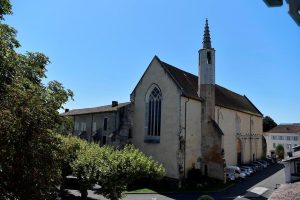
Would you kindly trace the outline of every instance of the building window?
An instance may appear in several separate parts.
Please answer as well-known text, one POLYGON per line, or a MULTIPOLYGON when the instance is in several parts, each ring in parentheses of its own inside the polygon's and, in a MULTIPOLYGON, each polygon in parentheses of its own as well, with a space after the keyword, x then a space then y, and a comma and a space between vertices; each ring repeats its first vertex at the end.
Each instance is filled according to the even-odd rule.
POLYGON ((77 122, 75 122, 75 128, 74 126, 75 131, 78 131, 79 129, 79 123, 77 122))
POLYGON ((272 140, 277 140, 277 136, 272 136, 272 140))
POLYGON ((106 131, 107 130, 107 126, 108 118, 104 118, 103 130, 106 131))
POLYGON ((96 133, 96 122, 93 122, 92 132, 95 133, 96 133))
POLYGON ((273 143, 273 148, 276 148, 276 143, 273 143))
POLYGON ((294 141, 298 141, 298 136, 294 136, 293 140, 294 138, 294 141))
POLYGON ((286 136, 286 140, 291 140, 291 136, 286 136))
POLYGON ((282 136, 278 136, 279 141, 280 140, 283 140, 285 138, 282 136))
POLYGON ((103 139, 102 142, 103 145, 106 145, 106 138, 107 140, 106 136, 103 136, 102 139, 103 139))
POLYGON ((207 52, 207 64, 211 64, 212 63, 211 52, 207 52))
POLYGON ((240 134, 241 132, 241 120, 237 113, 236 114, 235 119, 236 129, 236 133, 240 134))
POLYGON ((297 162, 296 165, 296 173, 300 173, 300 162, 297 162))
POLYGON ((87 123, 83 122, 81 124, 81 130, 82 132, 86 131, 86 124, 87 123))
POLYGON ((145 142, 159 142, 161 125, 161 101, 162 97, 160 89, 156 86, 152 89, 151 87, 151 92, 146 100, 146 120, 145 122, 147 126, 146 127, 146 131, 145 142))

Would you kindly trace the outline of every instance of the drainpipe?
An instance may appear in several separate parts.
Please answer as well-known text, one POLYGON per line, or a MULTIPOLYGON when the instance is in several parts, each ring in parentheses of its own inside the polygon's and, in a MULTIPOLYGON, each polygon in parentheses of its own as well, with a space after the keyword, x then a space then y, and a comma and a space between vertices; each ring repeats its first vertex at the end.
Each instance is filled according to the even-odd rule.
POLYGON ((186 102, 185 100, 185 125, 184 140, 184 181, 186 178, 186 138, 187 126, 187 122, 186 124, 187 120, 187 104, 189 101, 189 97, 186 102))

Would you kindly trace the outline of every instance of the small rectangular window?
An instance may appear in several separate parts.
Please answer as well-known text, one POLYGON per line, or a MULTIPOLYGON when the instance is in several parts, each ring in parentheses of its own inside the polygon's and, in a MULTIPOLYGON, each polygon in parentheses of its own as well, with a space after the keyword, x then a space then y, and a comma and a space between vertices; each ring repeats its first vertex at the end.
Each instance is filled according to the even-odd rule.
POLYGON ((296 173, 300 173, 300 162, 297 162, 296 165, 296 173))
POLYGON ((276 143, 273 143, 273 148, 276 148, 276 143))
POLYGON ((291 136, 286 136, 286 140, 291 140, 291 136))
POLYGON ((298 136, 294 136, 294 141, 298 141, 298 136))
POLYGON ((102 136, 104 137, 101 139, 103 139, 102 144, 105 145, 106 145, 106 136, 102 136))
POLYGON ((131 139, 132 137, 132 130, 133 129, 129 128, 128 133, 128 139, 131 139))
POLYGON ((106 131, 107 130, 107 126, 108 118, 104 118, 103 130, 106 131))
POLYGON ((86 131, 86 124, 87 123, 83 122, 81 124, 81 131, 86 131))
POLYGON ((92 131, 95 132, 96 132, 96 122, 93 122, 93 126, 92 131))
POLYGON ((211 52, 207 52, 207 64, 211 64, 212 63, 211 52))
POLYGON ((283 140, 285 138, 283 136, 279 136, 278 138, 279 140, 283 140))
POLYGON ((74 126, 75 131, 78 131, 79 129, 79 123, 77 122, 75 122, 75 128, 74 126))

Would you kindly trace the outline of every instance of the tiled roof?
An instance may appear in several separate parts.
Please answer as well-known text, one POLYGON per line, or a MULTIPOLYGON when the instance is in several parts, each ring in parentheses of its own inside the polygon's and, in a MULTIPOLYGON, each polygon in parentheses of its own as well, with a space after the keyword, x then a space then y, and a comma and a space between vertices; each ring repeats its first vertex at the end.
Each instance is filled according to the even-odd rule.
POLYGON ((280 124, 269 131, 267 132, 270 133, 300 133, 300 123, 292 123, 290 124, 280 124))
MULTIPOLYGON (((262 116, 262 114, 247 97, 236 93, 216 84, 215 87, 215 104, 218 106, 253 114, 262 116)), ((162 66, 170 75, 178 86, 182 89, 182 93, 184 96, 198 100, 201 100, 197 94, 198 90, 198 77, 190 73, 184 71, 169 64, 162 61, 157 57, 156 57, 160 62, 162 66)))
POLYGON ((126 106, 130 104, 130 102, 125 102, 127 103, 119 103, 118 106, 116 106, 112 107, 112 105, 108 105, 97 107, 90 108, 76 109, 71 110, 67 112, 62 113, 61 116, 67 116, 80 115, 85 114, 96 113, 111 112, 116 111, 120 108, 126 106))

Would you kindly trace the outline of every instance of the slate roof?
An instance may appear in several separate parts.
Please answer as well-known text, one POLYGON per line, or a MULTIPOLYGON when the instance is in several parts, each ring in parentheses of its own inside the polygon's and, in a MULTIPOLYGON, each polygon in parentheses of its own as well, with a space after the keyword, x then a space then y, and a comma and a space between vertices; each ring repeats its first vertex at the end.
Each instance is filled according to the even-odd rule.
POLYGON ((95 113, 111 112, 116 111, 120 108, 126 106, 130 104, 130 102, 125 102, 127 103, 119 103, 118 106, 116 106, 112 107, 112 104, 98 107, 88 108, 78 109, 74 109, 63 113, 59 115, 63 116, 70 116, 79 115, 95 113))
MULTIPOLYGON (((263 116, 263 115, 245 95, 243 96, 225 88, 216 84, 215 87, 215 104, 218 106, 253 114, 263 116)), ((190 98, 202 101, 197 94, 198 90, 198 77, 192 74, 175 67, 167 63, 162 61, 156 56, 162 66, 169 74, 173 79, 178 86, 182 91, 182 95, 190 98)))
POLYGON ((275 127, 267 132, 268 133, 300 133, 300 123, 292 123, 290 124, 280 124, 275 127))

